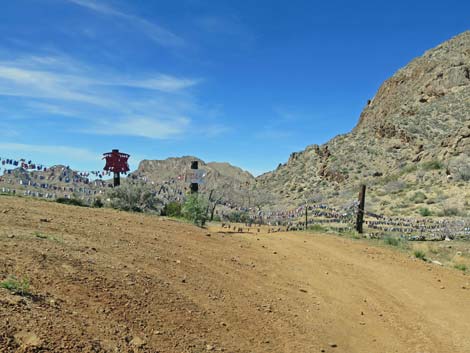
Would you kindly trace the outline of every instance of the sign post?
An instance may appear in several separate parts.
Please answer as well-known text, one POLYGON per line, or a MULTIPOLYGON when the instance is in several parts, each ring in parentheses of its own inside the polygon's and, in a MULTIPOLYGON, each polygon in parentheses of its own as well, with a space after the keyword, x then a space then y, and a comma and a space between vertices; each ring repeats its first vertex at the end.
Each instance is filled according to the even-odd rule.
POLYGON ((103 155, 103 159, 106 159, 106 164, 104 168, 105 171, 113 172, 113 183, 114 187, 120 186, 120 174, 128 172, 129 170, 128 160, 130 156, 129 154, 122 153, 117 149, 113 149, 112 152, 104 153, 103 155))
MULTIPOLYGON (((197 193, 198 191, 198 184, 194 177, 197 176, 197 172, 194 172, 193 175, 190 176, 191 180, 190 180, 191 182, 190 187, 191 193, 197 193)), ((198 170, 198 161, 192 161, 191 164, 191 168, 192 172, 196 170, 198 170)))

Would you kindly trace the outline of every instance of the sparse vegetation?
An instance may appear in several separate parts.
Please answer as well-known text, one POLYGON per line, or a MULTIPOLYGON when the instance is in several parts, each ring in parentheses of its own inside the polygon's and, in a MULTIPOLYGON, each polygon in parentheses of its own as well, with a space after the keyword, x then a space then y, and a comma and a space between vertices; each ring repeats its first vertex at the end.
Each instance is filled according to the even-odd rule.
POLYGON ((410 197, 410 201, 414 202, 415 204, 424 203, 427 198, 427 197, 423 192, 419 191, 417 191, 410 197))
POLYGON ((455 264, 454 267, 455 268, 464 272, 467 271, 467 265, 463 264, 455 264))
POLYGON ((424 207, 423 207, 419 209, 419 214, 424 217, 428 217, 432 215, 432 213, 428 208, 424 207))
POLYGON ((245 223, 249 221, 249 215, 247 212, 235 211, 237 212, 233 212, 228 215, 228 219, 230 222, 237 223, 245 223))
POLYGON ((421 164, 421 168, 424 170, 439 170, 443 168, 443 163, 437 160, 431 160, 433 161, 428 161, 421 164))
POLYGON ((4 280, 0 282, 0 287, 9 290, 14 293, 17 294, 24 296, 30 294, 29 290, 30 288, 30 283, 28 279, 26 278, 18 279, 18 278, 14 276, 10 276, 4 280))
POLYGON ((327 232, 328 230, 327 228, 319 224, 314 224, 308 227, 309 232, 310 231, 315 232, 327 232))
POLYGON ((447 217, 458 216, 462 215, 462 212, 456 207, 444 207, 438 214, 438 216, 443 217, 447 217))
POLYGON ((385 237, 384 239, 384 243, 391 246, 395 246, 396 247, 400 245, 401 243, 400 239, 395 237, 385 237))
POLYGON ((63 241, 63 240, 56 237, 52 235, 41 233, 36 231, 36 232, 33 233, 34 236, 39 239, 43 239, 52 241, 60 243, 64 242, 63 241))
POLYGON ((365 238, 355 230, 344 230, 339 232, 339 235, 348 237, 357 240, 365 238))
POLYGON ((146 185, 137 185, 127 184, 113 189, 109 194, 110 202, 111 207, 120 210, 138 212, 148 212, 157 211, 158 207, 161 203, 161 201, 157 199, 153 191, 146 185))
POLYGON ((392 193, 392 194, 399 193, 406 189, 407 185, 404 181, 396 180, 394 181, 389 181, 385 186, 384 184, 384 189, 387 194, 392 193))
POLYGON ((97 198, 93 201, 92 206, 92 207, 96 208, 100 208, 104 207, 104 204, 102 200, 100 199, 102 198, 97 198))
POLYGON ((415 257, 424 261, 426 261, 426 255, 424 251, 419 250, 415 250, 414 253, 414 255, 415 257))
POLYGON ((204 226, 208 218, 207 211, 207 201, 201 196, 197 194, 193 194, 188 197, 182 208, 182 215, 187 219, 196 225, 200 227, 204 226))
POLYGON ((457 180, 466 181, 470 181, 470 157, 468 156, 462 155, 457 158, 454 159, 450 164, 449 168, 455 176, 456 181, 457 180))
POLYGON ((173 201, 168 203, 162 208, 161 215, 164 216, 173 217, 177 217, 177 218, 182 216, 182 204, 178 202, 173 201))
POLYGON ((84 202, 79 199, 75 198, 70 198, 60 197, 62 198, 57 198, 56 201, 58 203, 70 205, 84 207, 88 207, 87 205, 83 203, 84 202))
POLYGON ((401 172, 402 175, 412 173, 417 171, 417 165, 413 164, 412 165, 408 165, 403 168, 401 172))

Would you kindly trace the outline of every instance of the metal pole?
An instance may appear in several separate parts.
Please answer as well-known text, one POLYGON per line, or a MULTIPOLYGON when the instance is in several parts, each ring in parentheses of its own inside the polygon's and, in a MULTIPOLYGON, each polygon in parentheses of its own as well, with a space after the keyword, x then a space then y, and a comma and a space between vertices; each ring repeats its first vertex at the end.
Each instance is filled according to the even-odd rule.
POLYGON ((361 189, 359 195, 359 207, 357 215, 356 225, 356 229, 358 233, 362 234, 363 232, 364 213, 365 205, 366 185, 361 185, 361 189))
POLYGON ((116 187, 120 186, 120 173, 118 172, 114 172, 113 183, 114 187, 116 187))
MULTIPOLYGON (((120 173, 118 172, 114 172, 113 183, 114 187, 120 186, 120 173)), ((119 149, 113 149, 112 152, 117 154, 119 153, 119 149)))

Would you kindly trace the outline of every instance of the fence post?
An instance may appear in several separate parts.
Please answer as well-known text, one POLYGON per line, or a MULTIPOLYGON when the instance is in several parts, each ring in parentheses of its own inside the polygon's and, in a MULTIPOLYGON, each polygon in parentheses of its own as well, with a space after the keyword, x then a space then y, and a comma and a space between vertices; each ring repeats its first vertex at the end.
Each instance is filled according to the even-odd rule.
POLYGON ((365 203, 366 185, 362 184, 364 185, 361 185, 361 189, 359 195, 359 207, 357 215, 356 224, 356 229, 358 233, 362 234, 363 232, 364 212, 365 207, 365 203))
POLYGON ((305 209, 305 229, 307 232, 308 228, 308 205, 306 202, 305 209))

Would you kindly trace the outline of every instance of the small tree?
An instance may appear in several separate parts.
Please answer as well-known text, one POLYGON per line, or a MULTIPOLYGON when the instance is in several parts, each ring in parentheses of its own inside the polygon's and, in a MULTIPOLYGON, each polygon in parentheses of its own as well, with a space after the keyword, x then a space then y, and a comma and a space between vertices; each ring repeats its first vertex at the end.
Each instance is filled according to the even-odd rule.
MULTIPOLYGON (((215 194, 215 189, 211 190, 208 199, 207 210, 207 214, 208 214, 210 218, 208 219, 213 222, 214 218, 215 210, 220 201, 224 198, 223 194, 221 194, 217 196, 215 194)), ((228 186, 224 185, 221 190, 226 190, 228 186)))
POLYGON ((184 217, 200 227, 204 226, 207 220, 207 201, 203 198, 196 194, 192 194, 194 195, 189 196, 185 202, 182 208, 182 213, 183 217, 184 217))
POLYGON ((250 220, 249 214, 247 212, 243 211, 237 211, 230 213, 228 216, 229 221, 231 222, 238 223, 248 223, 250 220))
POLYGON ((155 194, 148 186, 142 185, 125 184, 112 190, 109 195, 111 206, 113 208, 126 211, 141 212, 157 211, 158 206, 161 201, 157 199, 155 194))
POLYGON ((97 208, 102 208, 104 205, 103 200, 102 202, 101 198, 97 198, 93 200, 92 207, 97 208))
POLYGON ((182 211, 182 207, 181 203, 173 201, 172 201, 168 203, 167 203, 162 210, 161 213, 162 216, 177 217, 181 217, 182 211))

